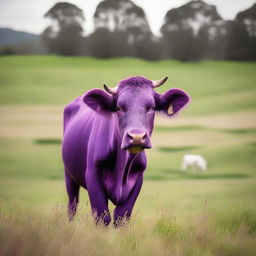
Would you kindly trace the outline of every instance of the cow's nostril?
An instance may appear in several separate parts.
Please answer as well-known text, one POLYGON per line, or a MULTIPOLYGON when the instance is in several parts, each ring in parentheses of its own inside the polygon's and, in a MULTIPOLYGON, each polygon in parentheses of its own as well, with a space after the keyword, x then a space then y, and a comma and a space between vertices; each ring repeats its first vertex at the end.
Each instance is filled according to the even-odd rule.
POLYGON ((128 132, 128 135, 130 139, 131 137, 131 142, 134 144, 141 144, 145 142, 146 134, 146 132, 140 133, 134 133, 128 132))
POLYGON ((133 137, 131 133, 129 131, 128 133, 128 137, 129 139, 133 139, 133 137))

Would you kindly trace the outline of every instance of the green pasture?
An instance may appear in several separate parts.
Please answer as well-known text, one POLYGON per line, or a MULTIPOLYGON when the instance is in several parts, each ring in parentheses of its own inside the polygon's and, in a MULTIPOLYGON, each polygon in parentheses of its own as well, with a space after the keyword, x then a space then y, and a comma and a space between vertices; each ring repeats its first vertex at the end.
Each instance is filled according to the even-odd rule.
POLYGON ((243 255, 253 256, 256 252, 256 88, 256 63, 213 62, 184 63, 173 61, 150 62, 134 59, 99 60, 81 57, 77 58, 50 56, 13 56, 0 58, 0 255, 171 255, 220 256, 224 255, 237 256, 243 255), (169 75, 169 81, 157 91, 162 92, 172 87, 178 87, 187 91, 192 97, 192 103, 177 118, 169 119, 158 115, 152 140, 154 148, 148 151, 148 167, 144 175, 145 180, 134 210, 134 219, 124 227, 118 230, 111 228, 96 228, 92 222, 87 194, 82 190, 77 219, 72 223, 67 222, 65 208, 67 200, 65 189, 61 156, 62 114, 63 106, 89 89, 102 87, 103 82, 113 87, 120 79, 136 75, 140 75, 155 80, 169 75), (208 160, 208 170, 204 173, 192 169, 187 172, 181 172, 181 162, 184 154, 201 154, 208 160))
POLYGON ((169 76, 169 81, 163 88, 159 88, 160 93, 171 87, 183 88, 188 91, 192 97, 193 103, 184 114, 187 115, 205 115, 217 113, 230 112, 256 108, 255 95, 255 90, 256 78, 255 73, 256 63, 214 62, 182 63, 174 61, 148 62, 141 60, 125 58, 124 59, 102 60, 81 57, 75 58, 65 58, 53 56, 47 56, 39 57, 33 56, 27 57, 16 56, 12 57, 1 57, 0 62, 0 104, 59 104, 63 105, 79 95, 83 94, 86 90, 94 88, 102 88, 103 82, 113 87, 120 80, 129 76, 134 76, 138 75, 148 77, 149 79, 156 80, 165 76, 169 76))

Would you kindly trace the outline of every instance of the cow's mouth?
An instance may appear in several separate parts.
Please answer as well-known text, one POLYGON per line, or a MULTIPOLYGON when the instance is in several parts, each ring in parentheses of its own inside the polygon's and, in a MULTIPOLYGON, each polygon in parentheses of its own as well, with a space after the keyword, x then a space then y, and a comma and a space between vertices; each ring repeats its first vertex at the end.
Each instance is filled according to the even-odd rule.
POLYGON ((133 146, 126 149, 130 152, 128 153, 135 154, 142 152, 144 149, 143 147, 137 146, 133 146))

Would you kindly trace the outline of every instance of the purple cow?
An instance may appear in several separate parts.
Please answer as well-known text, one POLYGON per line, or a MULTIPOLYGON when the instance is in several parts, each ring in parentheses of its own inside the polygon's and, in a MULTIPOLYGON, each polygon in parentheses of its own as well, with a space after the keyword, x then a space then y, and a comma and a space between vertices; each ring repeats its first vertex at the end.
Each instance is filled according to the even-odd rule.
POLYGON ((94 89, 79 97, 65 107, 64 114, 64 134, 62 150, 65 172, 66 187, 69 199, 68 208, 69 220, 73 220, 79 199, 79 190, 80 186, 87 189, 93 214, 97 223, 102 222, 106 225, 110 224, 111 219, 108 207, 108 200, 111 200, 116 207, 114 211, 114 222, 116 226, 120 220, 130 218, 132 210, 141 188, 143 180, 143 173, 147 165, 146 155, 144 150, 152 147, 150 139, 153 129, 155 112, 160 111, 170 117, 177 113, 189 102, 190 98, 182 89, 171 89, 163 94, 158 93, 153 89, 160 86, 167 80, 167 77, 158 81, 153 81, 137 76, 123 80, 114 88, 104 87, 107 93, 99 89, 94 89))

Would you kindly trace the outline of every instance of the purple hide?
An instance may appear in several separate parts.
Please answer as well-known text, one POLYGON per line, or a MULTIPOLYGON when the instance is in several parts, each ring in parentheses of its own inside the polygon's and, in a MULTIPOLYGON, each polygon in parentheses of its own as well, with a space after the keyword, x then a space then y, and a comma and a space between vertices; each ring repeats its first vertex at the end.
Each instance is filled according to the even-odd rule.
POLYGON ((153 86, 152 81, 141 77, 131 77, 119 83, 117 91, 113 96, 99 89, 95 89, 78 98, 65 107, 64 114, 64 129, 63 146, 62 151, 65 170, 66 187, 69 198, 69 204, 68 209, 70 220, 74 216, 79 198, 79 190, 80 186, 88 190, 92 211, 95 218, 96 222, 101 221, 106 225, 110 223, 111 218, 108 208, 108 200, 112 201, 116 207, 114 211, 114 223, 123 218, 129 218, 143 182, 143 173, 146 167, 147 163, 146 155, 144 151, 145 148, 151 148, 151 143, 150 139, 153 129, 155 111, 160 111, 165 113, 169 116, 173 115, 189 102, 189 96, 183 91, 179 89, 171 89, 162 95, 155 92, 153 86))

